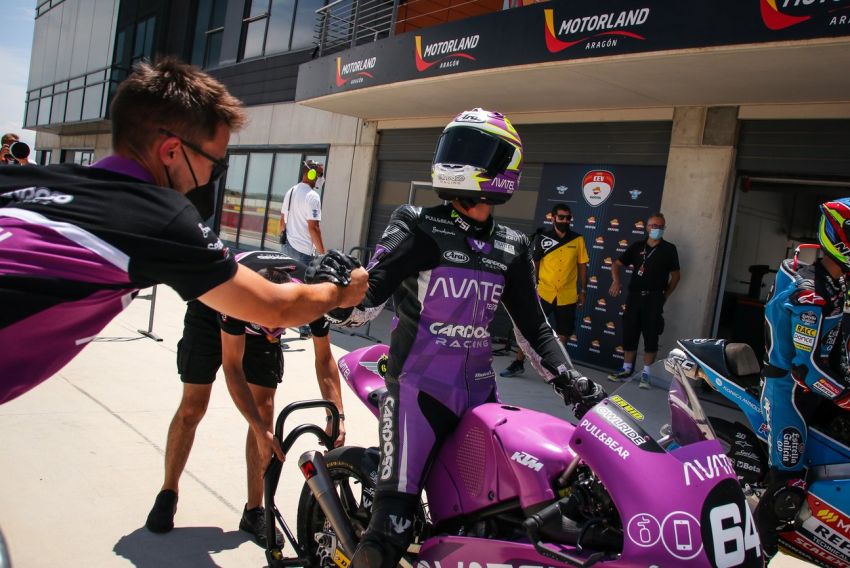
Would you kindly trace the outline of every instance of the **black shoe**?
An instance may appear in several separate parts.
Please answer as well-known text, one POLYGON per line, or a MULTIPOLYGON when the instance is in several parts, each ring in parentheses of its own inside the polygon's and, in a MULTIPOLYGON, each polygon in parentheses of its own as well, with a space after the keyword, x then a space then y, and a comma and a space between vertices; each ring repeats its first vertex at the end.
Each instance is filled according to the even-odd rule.
POLYGON ((146 521, 146 526, 148 530, 154 533, 166 533, 172 530, 174 526, 173 518, 176 512, 176 508, 178 497, 177 493, 171 490, 163 490, 157 495, 154 505, 149 514, 146 521))
MULTIPOLYGON (((256 543, 263 548, 267 548, 265 513, 264 507, 261 506, 248 510, 246 504, 239 526, 240 530, 245 531, 253 535, 256 543)), ((278 547, 284 545, 282 533, 275 527, 276 543, 278 547)))
POLYGON ((514 360, 507 368, 500 373, 500 377, 512 377, 520 375, 524 373, 524 363, 518 360, 514 360))

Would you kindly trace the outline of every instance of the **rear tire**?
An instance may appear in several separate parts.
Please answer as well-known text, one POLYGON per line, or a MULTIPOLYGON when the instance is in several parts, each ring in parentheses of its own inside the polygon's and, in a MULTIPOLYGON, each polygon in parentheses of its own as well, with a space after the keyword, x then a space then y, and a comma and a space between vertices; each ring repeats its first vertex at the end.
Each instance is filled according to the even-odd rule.
MULTIPOLYGON (((379 456, 377 448, 351 447, 336 448, 324 456, 330 476, 335 485, 345 512, 351 521, 354 534, 358 540, 366 529, 370 520, 379 456)), ((297 521, 297 538, 309 560, 306 566, 317 568, 335 565, 332 561, 334 550, 328 543, 336 538, 334 531, 317 501, 305 482, 299 499, 297 521)))

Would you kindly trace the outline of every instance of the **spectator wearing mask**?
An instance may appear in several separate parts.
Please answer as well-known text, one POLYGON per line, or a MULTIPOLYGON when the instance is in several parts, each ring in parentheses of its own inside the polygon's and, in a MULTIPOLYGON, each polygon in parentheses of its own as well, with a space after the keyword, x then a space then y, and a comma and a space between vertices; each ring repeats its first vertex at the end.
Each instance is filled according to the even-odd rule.
POLYGON ((641 388, 650 388, 650 367, 655 361, 658 350, 658 339, 664 328, 663 306, 678 285, 680 278, 680 267, 676 245, 662 239, 667 222, 660 212, 649 217, 646 226, 648 237, 632 244, 612 266, 612 283, 608 293, 615 298, 622 292, 620 271, 623 266, 633 266, 633 272, 628 288, 625 311, 623 315, 623 332, 624 360, 623 368, 609 375, 608 379, 617 382, 624 381, 632 377, 640 335, 644 340, 644 365, 639 384, 641 388))
MULTIPOLYGON (((537 279, 537 291, 544 313, 549 317, 554 316, 554 328, 562 344, 574 333, 577 307, 583 307, 586 297, 588 255, 584 238, 570 229, 572 217, 570 207, 562 202, 552 208, 553 229, 535 234, 532 245, 532 253, 537 279)), ((515 361, 499 375, 503 377, 511 377, 524 373, 525 353, 519 348, 515 361)))

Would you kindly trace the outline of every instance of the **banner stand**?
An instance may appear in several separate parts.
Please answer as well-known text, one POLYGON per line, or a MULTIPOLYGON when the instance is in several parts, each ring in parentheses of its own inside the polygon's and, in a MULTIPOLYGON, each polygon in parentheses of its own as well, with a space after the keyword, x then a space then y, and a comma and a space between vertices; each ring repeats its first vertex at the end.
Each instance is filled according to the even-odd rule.
POLYGON ((150 294, 144 296, 138 295, 136 299, 148 300, 151 302, 149 314, 148 328, 145 330, 140 329, 136 331, 143 336, 147 337, 157 342, 161 342, 164 340, 153 332, 153 326, 157 289, 157 285, 153 286, 150 294))

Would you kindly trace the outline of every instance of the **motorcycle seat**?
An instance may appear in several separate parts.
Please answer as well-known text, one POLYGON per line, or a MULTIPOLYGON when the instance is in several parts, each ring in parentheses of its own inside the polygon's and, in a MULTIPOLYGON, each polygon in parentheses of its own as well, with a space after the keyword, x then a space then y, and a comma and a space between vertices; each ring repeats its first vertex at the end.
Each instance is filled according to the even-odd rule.
POLYGON ((729 343, 725 345, 724 354, 732 376, 730 378, 747 391, 754 389, 757 393, 760 388, 761 370, 758 360, 751 346, 744 343, 729 343))
POLYGON ((680 345, 703 363, 721 376, 733 381, 756 396, 760 388, 761 369, 757 358, 753 350, 747 343, 728 343, 725 339, 711 340, 695 339, 697 340, 680 340, 680 345))

